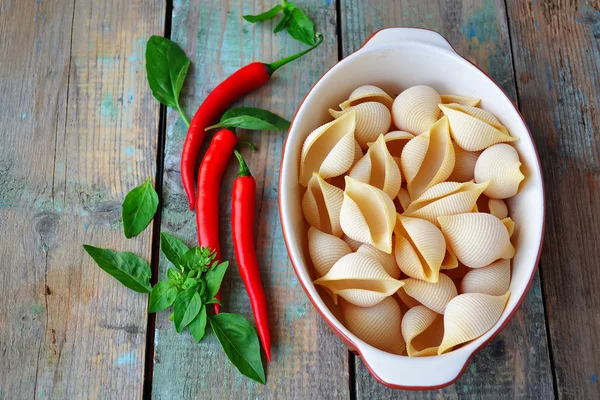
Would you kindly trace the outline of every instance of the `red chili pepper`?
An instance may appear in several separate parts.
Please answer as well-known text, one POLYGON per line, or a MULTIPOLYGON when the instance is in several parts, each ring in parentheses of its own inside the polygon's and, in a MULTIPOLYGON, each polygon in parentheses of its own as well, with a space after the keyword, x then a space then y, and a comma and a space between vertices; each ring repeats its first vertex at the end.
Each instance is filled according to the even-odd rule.
POLYGON ((270 340, 270 333, 268 323, 267 303, 263 287, 261 282, 259 265, 255 249, 254 235, 256 184, 240 152, 233 150, 240 164, 239 172, 234 182, 232 196, 232 228, 234 249, 238 267, 248 295, 257 327, 258 334, 268 360, 271 361, 270 340))
POLYGON ((215 88, 207 97, 198 109, 191 122, 183 148, 180 169, 184 188, 190 203, 190 209, 194 209, 194 170, 199 152, 206 134, 205 129, 213 124, 230 105, 241 97, 265 84, 277 69, 309 52, 322 42, 323 37, 319 34, 317 44, 308 49, 270 64, 255 62, 241 68, 215 88))
MULTIPOLYGON (((220 186, 223 174, 234 150, 237 143, 237 137, 235 133, 227 129, 222 129, 215 134, 200 166, 198 174, 198 191, 196 217, 199 245, 215 250, 216 254, 216 260, 221 261, 219 237, 219 198, 220 186)), ((219 314, 220 306, 217 304, 214 305, 215 314, 219 314)), ((216 297, 220 300, 220 291, 216 297)))

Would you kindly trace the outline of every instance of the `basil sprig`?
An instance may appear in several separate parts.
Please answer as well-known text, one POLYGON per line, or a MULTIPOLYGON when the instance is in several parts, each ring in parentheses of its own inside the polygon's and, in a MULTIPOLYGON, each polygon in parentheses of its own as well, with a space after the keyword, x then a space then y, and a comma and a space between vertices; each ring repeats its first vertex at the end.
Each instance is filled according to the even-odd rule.
POLYGON ((153 218, 158 208, 159 199, 157 193, 152 185, 151 178, 148 178, 145 183, 131 190, 126 196, 122 204, 122 218, 125 237, 130 238, 136 236, 144 230, 153 218))

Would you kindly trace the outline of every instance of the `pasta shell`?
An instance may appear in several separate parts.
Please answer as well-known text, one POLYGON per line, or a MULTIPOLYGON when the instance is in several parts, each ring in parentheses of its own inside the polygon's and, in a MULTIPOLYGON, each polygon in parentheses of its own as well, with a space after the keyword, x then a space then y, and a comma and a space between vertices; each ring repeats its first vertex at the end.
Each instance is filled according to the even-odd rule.
POLYGON ((385 142, 389 152, 395 160, 400 169, 401 167, 401 162, 400 162, 402 151, 407 142, 415 136, 409 132, 399 131, 391 131, 384 135, 385 142))
POLYGON ((442 104, 449 104, 454 103, 462 105, 476 107, 480 104, 481 100, 482 99, 478 98, 456 95, 440 95, 442 104))
POLYGON ((470 270, 463 278, 460 287, 460 293, 482 293, 494 296, 500 296, 504 294, 508 291, 510 283, 510 260, 502 259, 482 268, 470 270))
POLYGON ((477 151, 482 150, 494 144, 502 142, 511 142, 517 140, 517 138, 511 137, 508 132, 491 113, 475 107, 463 106, 459 104, 450 104, 446 105, 440 104, 439 107, 449 119, 451 134, 457 145, 462 148, 469 151, 477 151))
POLYGON ((319 276, 323 276, 327 274, 333 265, 344 256, 351 253, 352 251, 348 244, 338 237, 325 233, 313 227, 310 227, 308 233, 308 248, 310 257, 313 263, 313 265, 319 276))
POLYGON ((503 200, 497 199, 489 199, 488 204, 489 212, 493 215, 500 219, 505 219, 508 215, 508 209, 506 204, 503 200))
POLYGON ((393 202, 389 196, 379 189, 346 176, 346 183, 340 215, 340 222, 343 232, 349 237, 363 243, 367 243, 384 252, 391 254, 392 248, 392 235, 396 220, 396 214, 393 202))
POLYGON ((422 85, 408 88, 395 98, 392 108, 392 115, 395 126, 400 130, 409 132, 413 134, 418 135, 428 130, 430 126, 438 120, 439 114, 438 104, 442 103, 438 93, 433 88, 422 85))
POLYGON ((406 209, 404 215, 424 219, 438 225, 437 217, 443 216, 460 214, 470 212, 476 204, 478 198, 487 186, 487 182, 476 184, 472 182, 459 183, 457 182, 443 182, 433 186, 426 191, 406 209))
POLYGON ((476 182, 490 181, 488 186, 484 193, 488 197, 496 199, 505 199, 513 196, 518 192, 519 186, 524 177, 520 170, 521 163, 517 151, 511 146, 507 144, 496 144, 483 151, 477 161, 474 172, 476 182))
POLYGON ((390 254, 381 251, 368 244, 363 244, 358 248, 357 253, 364 254, 369 256, 373 258, 383 266, 386 271, 392 278, 397 279, 400 277, 400 270, 396 263, 394 256, 390 254))
POLYGON ((514 232, 515 224, 513 220, 509 217, 505 218, 500 221, 503 223, 507 230, 510 238, 512 236, 514 232))
POLYGON ((317 172, 325 179, 341 175, 350 169, 354 159, 355 150, 354 141, 355 143, 354 133, 356 125, 356 111, 351 111, 343 116, 318 128, 309 135, 305 141, 302 148, 299 175, 299 183, 306 187, 313 173, 317 172))
POLYGON ((397 196, 398 201, 402 209, 402 211, 406 210, 409 206, 411 202, 410 196, 406 188, 400 188, 400 189, 397 196))
POLYGON ((389 109, 383 104, 376 102, 367 102, 353 106, 341 111, 329 109, 330 114, 336 119, 352 111, 356 111, 356 128, 354 134, 356 140, 363 149, 368 149, 368 142, 372 142, 376 140, 378 136, 388 132, 391 124, 391 115, 389 109))
POLYGON ((481 152, 474 152, 465 150, 460 147, 455 145, 454 147, 455 153, 455 165, 453 170, 451 174, 448 178, 448 181, 460 182, 464 182, 469 181, 474 179, 474 171, 476 162, 481 152))
POLYGON ((440 268, 440 270, 451 270, 457 268, 458 268, 459 264, 458 260, 455 254, 450 247, 451 246, 446 245, 446 253, 444 259, 440 268))
POLYGON ((381 264, 370 256, 359 253, 352 253, 343 257, 334 264, 326 275, 313 282, 329 289, 335 294, 342 297, 346 300, 355 305, 363 307, 370 307, 380 302, 387 297, 395 293, 404 283, 389 276, 381 264))
POLYGON ((360 104, 364 102, 378 102, 383 104, 389 109, 391 109, 393 102, 393 98, 387 94, 384 90, 378 87, 371 85, 363 85, 354 90, 350 95, 348 99, 339 105, 340 109, 344 110, 349 107, 354 106, 360 104))
POLYGON ((450 246, 457 256, 459 261, 471 268, 480 268, 486 266, 499 259, 509 259, 514 256, 515 250, 510 241, 509 233, 503 223, 491 214, 481 213, 467 213, 458 215, 438 217, 441 228, 450 246))
POLYGON ((387 149, 383 134, 380 135, 376 142, 371 146, 364 157, 356 163, 356 165, 350 170, 349 176, 363 183, 367 183, 384 191, 392 199, 396 197, 401 185, 401 180, 400 171, 395 161, 387 149))
POLYGON ((443 315, 436 313, 423 306, 417 306, 408 310, 403 317, 401 324, 402 335, 406 343, 407 352, 410 357, 427 356, 432 356, 437 355, 438 348, 442 340, 444 332, 443 327, 444 323, 443 319, 443 315))
POLYGON ((508 292, 501 296, 491 296, 486 294, 476 293, 468 293, 457 296, 448 303, 444 317, 444 336, 438 350, 438 354, 442 354, 455 346, 477 338, 489 331, 499 320, 503 312, 510 293, 508 292))
POLYGON ((412 199, 418 198, 425 190, 438 183, 445 181, 450 175, 454 167, 455 161, 454 149, 450 138, 447 117, 444 117, 431 126, 428 131, 410 140, 403 149, 401 160, 402 169, 407 182, 407 188, 412 199))
POLYGON ((349 331, 365 342, 383 351, 397 355, 401 355, 405 350, 405 343, 401 333, 401 310, 397 302, 392 298, 387 298, 378 304, 372 307, 365 308, 356 306, 344 301, 341 307, 342 314, 345 324, 349 331))
POLYGON ((328 183, 318 174, 314 173, 312 179, 309 181, 307 189, 302 200, 302 210, 306 219, 310 225, 324 232, 339 237, 343 234, 340 222, 340 213, 343 201, 343 191, 340 189, 328 183))
POLYGON ((395 236, 395 249, 394 254, 397 264, 404 273, 410 277, 415 278, 434 283, 438 282, 440 267, 445 257, 446 249, 446 245, 444 237, 441 231, 432 223, 422 219, 406 217, 398 214, 396 225, 394 230, 395 236))
POLYGON ((353 167, 363 156, 363 153, 361 148, 358 142, 355 140, 355 148, 353 164, 352 163, 353 167))
POLYGON ((356 252, 358 249, 363 243, 359 241, 350 238, 346 235, 343 235, 342 238, 348 245, 351 248, 352 252, 356 252))
POLYGON ((406 293, 403 288, 400 288, 397 292, 397 294, 402 303, 409 309, 417 306, 421 305, 417 300, 411 297, 407 294, 406 293))
POLYGON ((457 290, 455 284, 449 277, 444 274, 439 274, 439 283, 431 283, 418 279, 410 278, 405 280, 403 288, 407 295, 408 295, 423 305, 439 314, 444 314, 448 302, 457 295, 457 290))

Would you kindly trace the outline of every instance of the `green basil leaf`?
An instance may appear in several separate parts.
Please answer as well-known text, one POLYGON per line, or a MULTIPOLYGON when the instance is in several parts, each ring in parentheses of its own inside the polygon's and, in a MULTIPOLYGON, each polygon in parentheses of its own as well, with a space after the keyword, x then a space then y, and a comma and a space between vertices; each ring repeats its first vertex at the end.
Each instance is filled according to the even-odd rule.
POLYGON ((180 260, 183 255, 190 249, 183 241, 176 237, 167 233, 163 232, 161 234, 161 249, 163 253, 170 262, 176 266, 180 266, 180 260))
POLYGON ((204 295, 205 299, 211 299, 215 297, 218 292, 227 269, 229 265, 227 261, 222 263, 215 266, 208 271, 207 271, 205 276, 206 288, 204 295))
POLYGON ((197 280, 192 278, 187 278, 184 282, 182 286, 182 287, 184 290, 191 289, 195 288, 196 290, 199 286, 199 284, 197 280))
POLYGON ((224 113, 219 123, 206 129, 210 129, 218 127, 239 128, 253 130, 266 130, 287 131, 290 125, 289 121, 269 111, 263 109, 251 107, 236 107, 238 108, 233 108, 224 113))
POLYGON ((82 245, 85 250, 94 260, 100 268, 115 278, 125 286, 135 291, 142 293, 150 293, 152 289, 150 282, 151 270, 147 262, 135 254, 128 252, 116 252, 110 249, 103 249, 88 245, 82 245))
POLYGON ((275 27, 273 30, 273 33, 277 33, 283 30, 287 25, 291 17, 291 12, 287 12, 287 8, 284 8, 284 15, 283 17, 275 27))
POLYGON ((170 321, 174 321, 174 313, 171 313, 170 317, 169 318, 170 321))
POLYGON ((291 11, 291 17, 286 26, 287 31, 294 39, 311 46, 315 45, 315 31, 313 22, 310 19, 300 8, 294 8, 291 11))
POLYGON ((277 15, 283 8, 281 5, 276 5, 276 6, 269 10, 260 14, 256 15, 245 15, 243 16, 244 20, 245 20, 251 23, 255 23, 257 22, 266 20, 271 19, 277 15))
POLYGON ((220 314, 209 317, 210 324, 216 336, 223 348, 227 356, 230 360, 242 374, 260 383, 265 384, 266 382, 264 370, 261 359, 260 347, 258 337, 256 331, 245 318, 239 315, 227 313, 220 313, 220 314))
POLYGON ((178 293, 177 289, 172 282, 168 281, 161 281, 154 286, 151 291, 150 296, 148 310, 149 313, 159 312, 167 308, 172 305, 176 298, 178 293))
POLYGON ((174 322, 177 332, 180 333, 198 314, 202 306, 202 302, 199 293, 194 289, 189 289, 180 292, 177 296, 174 303, 174 322))
POLYGON ((207 321, 207 315, 206 306, 202 304, 200 311, 196 317, 192 321, 188 326, 196 342, 197 343, 201 341, 205 334, 207 321))
POLYGON ((169 268, 167 271, 167 277, 171 283, 176 284, 180 283, 181 279, 182 279, 182 275, 180 271, 174 268, 169 268))
POLYGON ((124 232, 127 239, 136 236, 145 229, 153 218, 158 208, 159 199, 157 193, 152 185, 151 178, 148 178, 145 183, 131 190, 126 196, 122 205, 122 216, 124 232))
POLYGON ((204 304, 208 305, 213 304, 217 304, 222 305, 222 304, 218 299, 214 298, 211 299, 204 303, 204 304))
POLYGON ((147 43, 145 56, 146 58, 146 65, 147 79, 150 87, 155 98, 162 104, 180 109, 179 102, 179 95, 188 71, 190 61, 187 57, 184 52, 177 44, 166 38, 155 36, 151 36, 147 43))
POLYGON ((190 249, 181 256, 180 261, 182 267, 186 270, 207 270, 215 256, 214 251, 205 247, 197 246, 190 249))

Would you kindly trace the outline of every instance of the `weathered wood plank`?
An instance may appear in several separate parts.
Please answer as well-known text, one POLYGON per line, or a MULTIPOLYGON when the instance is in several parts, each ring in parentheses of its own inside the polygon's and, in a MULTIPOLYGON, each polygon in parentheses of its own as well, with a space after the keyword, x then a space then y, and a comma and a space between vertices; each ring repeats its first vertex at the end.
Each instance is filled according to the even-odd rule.
POLYGON ((146 320, 146 297, 128 290, 99 269, 82 250, 83 243, 135 252, 149 259, 151 231, 147 231, 134 240, 125 240, 120 222, 120 203, 126 192, 155 173, 158 108, 146 86, 143 57, 145 40, 152 33, 163 33, 164 5, 162 1, 134 1, 46 0, 20 2, 7 0, 0 5, 0 89, 3 94, 0 110, 2 144, 0 151, 0 284, 3 299, 0 308, 0 398, 141 398, 144 363, 146 320))
MULTIPOLYGON (((343 47, 345 56, 358 48, 370 34, 380 28, 394 26, 411 26, 433 29, 444 35, 460 54, 477 64, 501 84, 511 97, 515 99, 515 87, 504 1, 482 0, 437 2, 433 1, 371 1, 343 0, 341 10, 343 47)), ((553 398, 552 380, 546 338, 544 315, 539 279, 536 277, 531 290, 522 306, 510 324, 492 342, 473 358, 467 370, 456 384, 438 391, 422 392, 407 392, 390 390, 377 383, 356 357, 356 398, 553 398)))
MULTIPOLYGON (((165 312, 157 316, 153 385, 153 398, 333 398, 348 397, 347 352, 313 309, 298 283, 288 259, 279 222, 277 195, 279 163, 285 134, 281 132, 240 132, 240 136, 257 144, 259 151, 254 154, 243 150, 258 187, 256 239, 263 280, 269 301, 270 323, 273 342, 273 362, 267 364, 267 384, 263 386, 243 377, 228 361, 212 333, 196 346, 189 333, 177 335, 165 312)), ((242 21, 242 15, 256 13, 271 7, 273 2, 245 0, 217 1, 180 0, 174 3, 172 38, 185 48, 193 63, 184 92, 185 109, 191 117, 197 106, 216 85, 240 67, 254 61, 270 62, 307 47, 293 40, 286 32, 272 34, 274 23, 268 22, 254 26, 242 21)), ((316 80, 337 61, 337 43, 335 39, 335 3, 312 0, 296 2, 314 19, 317 28, 325 34, 326 40, 316 51, 277 72, 269 84, 244 99, 243 104, 266 108, 288 118, 292 117, 302 98, 316 80)), ((197 243, 194 212, 190 212, 182 187, 179 171, 180 154, 186 130, 176 113, 171 111, 168 120, 163 197, 164 201, 162 229, 185 239, 190 245, 197 243)), ((234 261, 230 228, 230 209, 231 185, 237 171, 237 161, 231 160, 221 188, 221 242, 223 258, 234 261)), ((243 314, 253 323, 247 297, 236 266, 233 262, 223 286, 224 309, 243 314)), ((160 272, 163 277, 168 263, 162 259, 160 272)))
POLYGON ((600 256, 600 190, 598 186, 600 169, 600 148, 598 111, 600 107, 600 1, 564 1, 533 2, 510 0, 508 5, 518 91, 522 111, 530 126, 540 154, 547 191, 547 214, 546 237, 540 265, 559 398, 588 399, 600 397, 600 346, 597 339, 600 335, 600 272, 598 268, 600 256))

